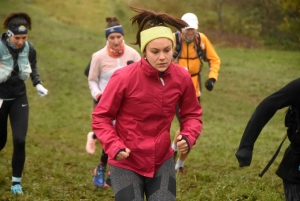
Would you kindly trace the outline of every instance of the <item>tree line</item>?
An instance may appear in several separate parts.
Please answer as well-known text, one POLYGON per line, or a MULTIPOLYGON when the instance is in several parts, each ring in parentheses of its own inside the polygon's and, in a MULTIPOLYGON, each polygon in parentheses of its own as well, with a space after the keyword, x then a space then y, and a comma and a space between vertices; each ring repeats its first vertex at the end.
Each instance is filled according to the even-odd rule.
POLYGON ((146 1, 132 0, 130 4, 140 6, 158 11, 170 13, 179 17, 186 12, 193 12, 199 17, 199 26, 202 30, 217 31, 221 34, 225 34, 229 33, 247 37, 253 40, 256 40, 262 43, 263 45, 279 49, 300 50, 300 0, 189 0, 185 1, 179 0, 173 0, 171 5, 169 0, 152 1, 146 1))

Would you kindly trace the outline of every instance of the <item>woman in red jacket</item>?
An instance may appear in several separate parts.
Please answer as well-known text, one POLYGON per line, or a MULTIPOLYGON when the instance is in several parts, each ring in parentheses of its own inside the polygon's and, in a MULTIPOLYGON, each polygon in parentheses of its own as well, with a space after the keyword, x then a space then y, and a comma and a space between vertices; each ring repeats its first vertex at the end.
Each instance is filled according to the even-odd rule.
POLYGON ((131 7, 137 14, 131 19, 133 24, 138 23, 138 28, 135 44, 139 45, 143 56, 141 60, 116 71, 112 76, 100 101, 93 113, 93 120, 92 124, 93 130, 108 155, 108 162, 110 166, 112 186, 115 194, 115 200, 144 200, 144 193, 148 201, 161 200, 176 200, 176 182, 173 156, 174 152, 171 146, 170 132, 171 124, 175 114, 175 107, 177 103, 181 109, 180 114, 182 121, 181 125, 182 131, 177 144, 180 151, 184 153, 189 152, 202 131, 202 109, 198 102, 190 75, 185 69, 171 62, 172 58, 174 43, 172 32, 165 24, 169 24, 179 29, 188 25, 184 21, 166 14, 131 7), (115 127, 110 123, 116 118, 115 127))

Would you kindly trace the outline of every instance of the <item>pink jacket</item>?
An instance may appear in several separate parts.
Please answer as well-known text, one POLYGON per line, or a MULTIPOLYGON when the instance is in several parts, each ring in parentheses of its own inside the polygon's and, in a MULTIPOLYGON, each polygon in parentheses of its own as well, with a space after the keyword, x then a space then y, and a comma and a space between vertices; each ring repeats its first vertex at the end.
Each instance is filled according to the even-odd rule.
POLYGON ((93 130, 109 157, 109 164, 114 166, 131 170, 143 176, 149 177, 153 177, 157 169, 168 159, 173 156, 173 150, 171 147, 170 129, 175 113, 175 107, 178 102, 180 109, 180 115, 182 119, 181 130, 181 134, 185 136, 191 149, 202 130, 202 109, 196 97, 193 84, 189 73, 184 68, 172 63, 163 75, 155 69, 143 58, 141 60, 118 70, 113 74, 101 99, 99 104, 92 113, 93 118, 92 125, 93 130), (128 148, 132 151, 127 159, 120 161, 114 160, 119 150, 128 148), (116 118, 115 127, 110 123, 116 118))
POLYGON ((93 54, 92 57, 88 79, 89 86, 91 93, 92 97, 96 100, 98 99, 96 98, 99 93, 103 93, 107 84, 108 83, 111 76, 114 72, 114 71, 127 65, 127 62, 130 60, 135 61, 139 61, 141 57, 137 51, 131 47, 127 45, 125 45, 124 54, 121 56, 117 58, 112 57, 108 55, 107 48, 107 44, 106 46, 93 54))

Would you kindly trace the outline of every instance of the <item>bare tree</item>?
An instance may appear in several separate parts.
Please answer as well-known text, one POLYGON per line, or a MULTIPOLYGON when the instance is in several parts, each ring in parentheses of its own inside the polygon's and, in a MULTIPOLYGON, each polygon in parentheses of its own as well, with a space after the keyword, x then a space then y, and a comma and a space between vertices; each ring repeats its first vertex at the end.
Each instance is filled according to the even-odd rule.
POLYGON ((218 0, 217 11, 219 21, 220 27, 220 31, 223 32, 224 23, 223 20, 223 15, 222 11, 223 9, 223 5, 225 1, 226 0, 218 0))

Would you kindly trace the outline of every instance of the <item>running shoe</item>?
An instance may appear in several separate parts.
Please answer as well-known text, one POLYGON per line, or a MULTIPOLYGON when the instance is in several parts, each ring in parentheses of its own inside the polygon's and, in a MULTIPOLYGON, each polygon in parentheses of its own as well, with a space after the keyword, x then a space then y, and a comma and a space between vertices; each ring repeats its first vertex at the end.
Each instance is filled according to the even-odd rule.
POLYGON ((100 188, 104 186, 105 182, 105 174, 106 168, 103 166, 99 164, 97 167, 97 168, 94 169, 94 175, 93 182, 95 186, 100 188))
POLYGON ((183 174, 184 172, 184 167, 179 167, 178 172, 179 174, 183 174))
POLYGON ((23 194, 22 188, 20 184, 16 184, 16 185, 11 186, 11 190, 12 194, 23 194))

